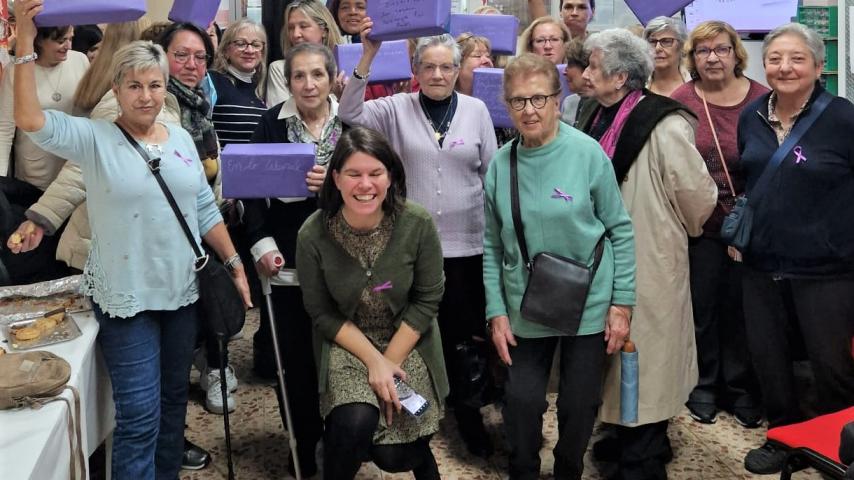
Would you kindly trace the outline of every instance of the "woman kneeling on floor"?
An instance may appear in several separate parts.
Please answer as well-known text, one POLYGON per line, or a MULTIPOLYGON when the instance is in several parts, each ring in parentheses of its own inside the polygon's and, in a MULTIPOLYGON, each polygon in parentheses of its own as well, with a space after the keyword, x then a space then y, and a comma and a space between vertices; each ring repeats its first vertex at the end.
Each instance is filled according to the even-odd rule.
POLYGON ((353 478, 364 461, 374 461, 381 469, 392 472, 413 471, 417 480, 439 479, 438 468, 429 446, 430 438, 438 429, 448 388, 436 315, 444 288, 442 253, 438 233, 428 212, 422 207, 406 200, 406 186, 403 163, 387 141, 377 132, 360 126, 343 133, 333 154, 319 198, 319 210, 306 220, 299 233, 297 244, 297 267, 306 310, 313 320, 316 356, 321 397, 321 412, 325 420, 324 478, 337 479, 353 478), (402 408, 404 382, 428 402, 425 409, 402 408))

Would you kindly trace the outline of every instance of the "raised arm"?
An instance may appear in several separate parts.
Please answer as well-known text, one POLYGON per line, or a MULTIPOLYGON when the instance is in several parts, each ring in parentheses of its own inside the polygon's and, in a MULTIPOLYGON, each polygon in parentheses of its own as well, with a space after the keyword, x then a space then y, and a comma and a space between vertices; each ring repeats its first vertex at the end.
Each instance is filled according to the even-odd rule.
POLYGON ((528 6, 529 19, 533 20, 548 15, 545 4, 544 0, 527 0, 528 6))
POLYGON ((34 42, 37 32, 32 18, 43 10, 43 0, 24 0, 17 3, 17 32, 16 55, 19 61, 26 58, 31 60, 16 65, 14 69, 14 117, 17 127, 26 132, 40 131, 45 125, 45 117, 40 105, 35 87, 35 61, 34 42))
MULTIPOLYGON (((364 98, 369 74, 372 63, 382 42, 372 40, 368 38, 372 25, 371 18, 367 17, 362 20, 361 35, 363 46, 363 53, 355 69, 360 78, 353 76, 349 79, 342 93, 339 106, 339 116, 345 124, 358 125, 375 129, 383 133, 387 133, 387 125, 394 123, 393 110, 389 101, 389 96, 366 102, 364 98)), ((354 72, 343 72, 348 76, 354 72)))

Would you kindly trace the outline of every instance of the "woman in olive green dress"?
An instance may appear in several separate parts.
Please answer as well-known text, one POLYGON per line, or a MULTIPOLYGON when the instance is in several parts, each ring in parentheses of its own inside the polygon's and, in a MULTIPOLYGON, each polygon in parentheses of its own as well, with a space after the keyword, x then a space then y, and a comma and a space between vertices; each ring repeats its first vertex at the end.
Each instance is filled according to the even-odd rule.
POLYGON ((429 446, 430 438, 438 429, 448 388, 436 316, 444 285, 442 254, 438 235, 428 211, 406 199, 405 177, 401 160, 383 137, 371 129, 356 127, 342 134, 328 167, 330 172, 320 192, 319 210, 306 220, 298 235, 297 266, 306 309, 313 320, 322 414, 325 420, 324 477, 332 479, 353 478, 363 461, 372 460, 382 469, 391 472, 413 471, 417 480, 439 479, 438 468, 429 446), (429 403, 427 409, 413 414, 402 407, 394 380, 401 379, 429 403))

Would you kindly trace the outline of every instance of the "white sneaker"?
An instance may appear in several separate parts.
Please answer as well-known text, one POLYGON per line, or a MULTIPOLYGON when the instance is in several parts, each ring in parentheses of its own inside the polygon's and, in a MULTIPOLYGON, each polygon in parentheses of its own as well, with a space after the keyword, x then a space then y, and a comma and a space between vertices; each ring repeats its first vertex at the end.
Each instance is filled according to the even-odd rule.
MULTIPOLYGON (((224 409, 221 388, 220 370, 209 370, 207 374, 201 378, 206 380, 206 396, 206 406, 209 411, 216 414, 222 414, 224 409)), ((228 390, 226 397, 226 404, 229 412, 233 412, 236 408, 236 403, 232 393, 233 390, 228 390)), ((226 373, 226 378, 228 379, 228 372, 231 367, 229 366, 226 373)), ((236 390, 236 380, 232 373, 235 383, 236 390)))
MULTIPOLYGON (((208 392, 212 387, 212 378, 214 378, 218 385, 220 378, 220 369, 216 368, 209 368, 205 367, 201 372, 199 382, 202 389, 208 392)), ((236 377, 233 367, 229 365, 225 367, 226 383, 229 394, 236 391, 238 387, 238 380, 236 377)), ((219 387, 217 384, 216 389, 219 393, 219 387)))

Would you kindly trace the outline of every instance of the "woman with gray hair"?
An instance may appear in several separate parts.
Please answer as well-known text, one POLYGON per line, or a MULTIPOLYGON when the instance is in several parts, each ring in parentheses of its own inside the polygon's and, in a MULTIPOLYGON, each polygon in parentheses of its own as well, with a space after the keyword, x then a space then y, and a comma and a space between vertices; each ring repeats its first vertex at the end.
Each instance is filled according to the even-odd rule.
POLYGON ((680 86, 690 79, 686 69, 681 68, 683 56, 682 49, 688 34, 683 21, 671 17, 659 16, 649 21, 643 31, 643 37, 648 43, 653 53, 654 63, 654 69, 647 86, 650 91, 659 95, 668 96, 680 86))
POLYGON ((468 383, 455 354, 456 346, 465 343, 482 351, 487 344, 482 341, 472 344, 473 337, 484 338, 485 298, 482 280, 483 235, 484 227, 483 179, 489 162, 496 149, 496 137, 488 111, 483 101, 454 91, 461 64, 461 55, 458 45, 450 35, 421 38, 414 53, 413 70, 421 89, 420 93, 403 93, 368 101, 364 100, 365 89, 373 60, 382 43, 368 38, 372 25, 371 19, 366 17, 362 23, 363 54, 342 94, 339 114, 345 123, 370 127, 384 134, 401 157, 406 169, 406 181, 409 198, 422 205, 429 211, 440 232, 446 280, 446 290, 438 314, 455 415, 463 438, 472 454, 486 456, 492 453, 492 447, 483 425, 476 399, 466 398, 463 388, 468 383))
POLYGON ((618 462, 622 479, 666 479, 665 464, 672 456, 667 433, 668 420, 680 412, 697 378, 696 356, 689 285, 688 236, 697 236, 715 206, 717 189, 694 145, 695 116, 678 102, 642 89, 652 69, 651 53, 646 42, 626 30, 610 28, 586 39, 585 46, 590 52, 589 65, 584 74, 599 105, 592 118, 579 127, 599 142, 612 162, 625 204, 633 223, 636 243, 637 271, 637 300, 631 325, 632 337, 640 353, 638 423, 625 424, 620 417, 620 357, 608 358, 600 420, 616 425, 617 438, 604 440, 606 448, 594 448, 594 452, 609 452, 618 462))
MULTIPOLYGON (((788 23, 772 31, 765 38, 762 52, 767 82, 773 90, 746 106, 738 121, 738 147, 746 176, 746 194, 754 209, 753 226, 747 248, 742 252, 744 263, 743 291, 748 346, 762 392, 769 428, 793 424, 809 418, 801 409, 791 362, 790 327, 799 330, 815 378, 816 398, 813 414, 822 415, 854 406, 854 362, 851 355, 854 332, 854 215, 851 205, 854 200, 854 137, 854 106, 849 100, 830 94, 818 83, 824 67, 824 45, 821 36, 801 24, 788 23), (759 179, 767 168, 775 168, 762 193, 759 179), (769 164, 776 155, 784 155, 776 168, 769 164)), ((748 452, 744 462, 746 470, 759 474, 779 473, 787 453, 770 442, 748 452)))
MULTIPOLYGON (((163 105, 169 69, 165 51, 150 42, 134 42, 116 52, 112 74, 114 91, 122 112, 114 122, 80 118, 40 107, 33 85, 33 42, 36 32, 32 17, 42 11, 42 0, 30 0, 18 3, 18 37, 14 95, 16 124, 41 148, 80 164, 87 190, 89 214, 94 235, 84 273, 83 293, 92 297, 93 308, 100 327, 97 339, 110 375, 117 415, 112 457, 113 478, 176 478, 181 464, 190 367, 196 333, 198 288, 194 268, 195 256, 148 164, 135 149, 136 142, 153 157, 159 157, 159 170, 186 219, 196 243, 204 240, 228 266, 245 304, 251 306, 245 274, 214 201, 192 138, 179 126, 155 121, 163 105)), ((29 240, 24 231, 8 241, 19 245, 29 240)))

